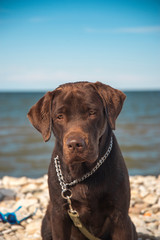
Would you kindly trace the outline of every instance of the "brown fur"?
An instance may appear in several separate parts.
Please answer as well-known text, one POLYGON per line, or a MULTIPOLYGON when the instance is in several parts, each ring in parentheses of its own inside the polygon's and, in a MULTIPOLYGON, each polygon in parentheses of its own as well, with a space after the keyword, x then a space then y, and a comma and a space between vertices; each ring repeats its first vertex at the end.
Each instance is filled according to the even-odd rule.
POLYGON ((99 82, 94 83, 82 82, 72 83, 63 85, 51 92, 49 92, 32 107, 28 114, 29 119, 35 128, 40 131, 45 141, 49 140, 52 130, 55 136, 55 144, 48 173, 48 181, 50 200, 47 211, 42 224, 42 236, 43 240, 84 240, 86 239, 78 229, 74 226, 67 213, 68 205, 66 201, 61 196, 61 189, 54 166, 54 159, 58 154, 61 164, 61 166, 65 181, 69 182, 82 176, 91 170, 108 149, 111 137, 113 135, 113 147, 110 154, 103 164, 94 174, 84 181, 76 185, 71 188, 73 195, 71 200, 74 209, 78 211, 81 220, 88 230, 97 237, 107 240, 136 240, 137 236, 135 228, 128 215, 130 199, 130 193, 128 173, 118 144, 112 130, 115 129, 115 121, 121 110, 126 95, 120 91, 99 82))

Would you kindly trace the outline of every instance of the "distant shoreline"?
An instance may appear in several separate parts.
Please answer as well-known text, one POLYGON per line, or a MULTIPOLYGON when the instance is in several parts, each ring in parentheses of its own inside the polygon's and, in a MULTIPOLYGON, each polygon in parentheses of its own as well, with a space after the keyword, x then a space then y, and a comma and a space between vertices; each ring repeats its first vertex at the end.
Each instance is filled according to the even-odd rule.
MULTIPOLYGON (((42 94, 55 89, 53 85, 53 88, 51 89, 27 89, 29 90, 23 89, 0 89, 0 94, 3 93, 27 93, 25 94, 30 93, 42 93, 42 94)), ((133 92, 133 93, 138 92, 160 92, 160 89, 121 89, 121 91, 130 93, 133 92)), ((58 87, 57 85, 56 87, 58 87)))

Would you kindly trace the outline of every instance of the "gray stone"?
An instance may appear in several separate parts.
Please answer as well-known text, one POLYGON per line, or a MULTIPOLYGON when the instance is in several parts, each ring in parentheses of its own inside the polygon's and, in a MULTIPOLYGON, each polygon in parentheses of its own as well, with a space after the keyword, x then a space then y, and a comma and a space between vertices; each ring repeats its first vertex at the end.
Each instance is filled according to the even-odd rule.
POLYGON ((16 192, 14 190, 10 189, 0 188, 0 201, 4 200, 8 200, 15 199, 16 195, 16 192))

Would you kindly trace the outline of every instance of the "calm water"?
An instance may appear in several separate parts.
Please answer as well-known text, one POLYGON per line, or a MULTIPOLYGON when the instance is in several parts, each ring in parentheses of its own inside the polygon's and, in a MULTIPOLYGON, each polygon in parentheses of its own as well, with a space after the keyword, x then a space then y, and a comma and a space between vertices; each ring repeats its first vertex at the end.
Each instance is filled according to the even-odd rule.
MULTIPOLYGON (((41 136, 30 124, 26 116, 29 109, 44 93, 0 93, 0 177, 7 175, 17 176, 17 177, 25 175, 29 177, 40 177, 47 172, 54 143, 54 139, 53 136, 49 143, 44 143, 41 136)), ((125 159, 130 174, 133 175, 140 174, 145 175, 150 174, 155 175, 160 174, 160 92, 126 92, 127 97, 122 111, 117 121, 117 128, 115 132, 125 159)))

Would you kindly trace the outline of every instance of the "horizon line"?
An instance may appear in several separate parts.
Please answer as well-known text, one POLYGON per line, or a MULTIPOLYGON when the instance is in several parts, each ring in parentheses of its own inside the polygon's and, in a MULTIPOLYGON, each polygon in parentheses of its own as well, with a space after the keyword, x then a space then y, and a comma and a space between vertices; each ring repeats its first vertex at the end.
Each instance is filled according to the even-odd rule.
MULTIPOLYGON (((51 89, 0 89, 0 93, 31 93, 33 92, 38 93, 52 91, 51 89)), ((151 91, 156 92, 160 92, 160 88, 132 88, 134 89, 130 88, 121 88, 121 89, 117 87, 118 90, 119 89, 123 91, 130 92, 153 92, 151 91)), ((54 89, 53 87, 53 90, 57 88, 56 86, 54 89)), ((112 87, 115 88, 116 88, 116 87, 112 87)))

